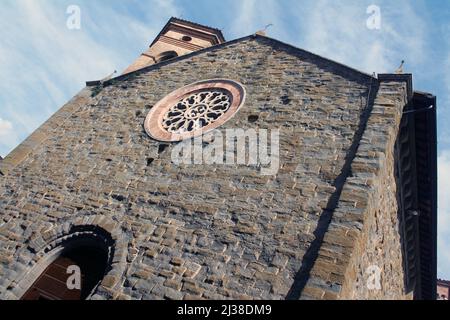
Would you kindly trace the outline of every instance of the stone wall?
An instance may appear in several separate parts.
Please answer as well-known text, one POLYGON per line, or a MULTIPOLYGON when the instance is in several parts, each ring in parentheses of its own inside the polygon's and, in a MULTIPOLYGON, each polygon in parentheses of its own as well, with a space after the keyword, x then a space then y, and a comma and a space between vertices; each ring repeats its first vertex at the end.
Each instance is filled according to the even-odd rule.
MULTIPOLYGON (((302 265, 309 262, 304 255, 315 239, 314 232, 323 213, 335 209, 329 205, 336 191, 336 181, 342 174, 362 121, 372 78, 333 62, 263 37, 255 37, 232 42, 151 67, 129 76, 114 80, 106 87, 83 92, 58 113, 27 142, 2 161, 0 169, 5 175, 0 178, 0 298, 17 299, 41 269, 47 247, 70 235, 75 226, 97 226, 111 233, 116 242, 116 252, 111 269, 94 295, 94 299, 152 299, 227 298, 282 299, 289 297, 302 265), (262 176, 256 167, 211 165, 177 166, 171 163, 172 144, 163 144, 149 138, 143 128, 145 116, 155 103, 173 90, 194 82, 213 78, 228 78, 241 82, 247 89, 247 103, 224 128, 251 128, 280 129, 280 169, 275 176, 262 176), (256 122, 248 121, 250 116, 257 116, 256 122)), ((344 192, 348 202, 355 204, 350 211, 338 211, 345 215, 361 212, 366 204, 369 179, 363 176, 365 188, 361 192, 351 189, 353 200, 344 192)), ((347 224, 345 233, 335 243, 355 241, 361 222, 347 224)), ((385 123, 379 123, 380 129, 393 127, 396 121, 387 113, 385 123)), ((373 158, 384 152, 380 145, 373 158)), ((336 277, 333 283, 342 283, 342 277, 336 277)), ((354 261, 355 265, 365 266, 363 261, 354 261)), ((331 251, 337 260, 341 253, 331 251)), ((333 227, 327 241, 333 237, 333 227)))
POLYGON ((394 147, 397 139, 402 112, 407 102, 406 84, 401 82, 381 82, 367 125, 355 158, 352 163, 351 172, 343 189, 338 206, 334 213, 319 254, 304 293, 304 298, 315 299, 337 298, 344 299, 409 299, 413 297, 406 294, 405 289, 398 213, 397 184, 394 171, 395 159, 394 147))

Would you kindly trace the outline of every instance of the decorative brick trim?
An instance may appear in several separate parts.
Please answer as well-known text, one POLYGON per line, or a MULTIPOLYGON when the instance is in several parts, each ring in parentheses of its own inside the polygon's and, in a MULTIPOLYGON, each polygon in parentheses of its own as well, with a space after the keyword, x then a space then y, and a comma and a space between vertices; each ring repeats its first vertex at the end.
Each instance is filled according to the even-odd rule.
POLYGON ((225 42, 192 52, 175 58, 137 69, 123 74, 104 82, 106 86, 120 80, 126 80, 133 76, 148 72, 162 67, 168 65, 198 56, 204 53, 215 52, 242 42, 249 41, 254 41, 264 43, 265 45, 269 45, 278 50, 283 50, 287 52, 293 52, 305 59, 309 60, 313 60, 322 65, 327 65, 334 68, 336 72, 344 76, 359 79, 364 82, 367 82, 376 79, 370 75, 338 62, 329 59, 280 41, 263 35, 255 34, 225 42))
MULTIPOLYGON (((161 36, 160 41, 180 47, 192 51, 203 49, 201 46, 186 42, 182 40, 180 40, 165 36, 161 36)), ((209 40, 211 39, 206 39, 209 40)))

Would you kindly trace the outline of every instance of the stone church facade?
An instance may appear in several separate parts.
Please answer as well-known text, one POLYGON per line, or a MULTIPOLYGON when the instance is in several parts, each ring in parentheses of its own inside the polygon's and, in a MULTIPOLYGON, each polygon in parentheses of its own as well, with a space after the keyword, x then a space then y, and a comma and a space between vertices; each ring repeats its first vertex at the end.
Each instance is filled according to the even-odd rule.
POLYGON ((372 76, 260 34, 226 42, 219 30, 172 18, 148 50, 119 77, 91 82, 20 145, 0 162, 0 299, 7 299, 277 299, 434 299, 436 288, 436 98, 430 94, 413 91, 411 74, 381 74, 372 76), (176 164, 173 160, 174 149, 197 130, 185 118, 204 114, 200 125, 221 132, 231 129, 279 131, 278 171, 263 175, 261 165, 186 163, 176 164), (80 260, 84 286, 75 296, 65 285, 65 266, 80 260), (213 105, 184 103, 182 99, 210 99, 223 99, 213 105), (61 275, 57 285, 49 276, 51 272, 61 275), (182 108, 179 114, 172 106, 182 108))

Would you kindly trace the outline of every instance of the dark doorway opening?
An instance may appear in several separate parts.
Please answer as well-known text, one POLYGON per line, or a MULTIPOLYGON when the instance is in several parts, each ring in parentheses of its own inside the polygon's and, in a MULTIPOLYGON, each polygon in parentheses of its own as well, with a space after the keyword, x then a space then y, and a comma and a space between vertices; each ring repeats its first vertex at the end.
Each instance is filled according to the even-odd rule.
POLYGON ((79 246, 65 251, 52 263, 46 269, 23 296, 21 300, 84 300, 89 297, 93 290, 102 280, 107 268, 108 262, 108 253, 99 248, 86 246, 79 246), (70 266, 78 266, 80 270, 80 279, 81 289, 70 289, 67 283, 70 277, 75 274, 72 272, 68 273, 70 266))

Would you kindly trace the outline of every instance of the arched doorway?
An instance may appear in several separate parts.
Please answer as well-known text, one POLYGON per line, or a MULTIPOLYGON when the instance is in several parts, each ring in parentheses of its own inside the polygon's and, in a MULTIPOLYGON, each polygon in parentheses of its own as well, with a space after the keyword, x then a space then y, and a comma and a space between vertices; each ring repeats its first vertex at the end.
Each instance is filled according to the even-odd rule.
POLYGON ((111 261, 114 254, 114 241, 108 233, 101 229, 89 226, 80 227, 74 228, 70 234, 62 238, 59 244, 55 247, 50 247, 44 256, 41 264, 36 266, 35 271, 30 272, 33 276, 32 284, 21 297, 21 300, 82 300, 89 299, 96 290, 106 274, 111 268, 111 261))
POLYGON ((86 247, 82 246, 63 253, 52 263, 46 269, 22 298, 22 300, 83 300, 87 298, 95 287, 103 278, 107 265, 107 252, 94 247, 86 247), (80 276, 80 289, 74 288, 66 283, 73 283, 72 278, 80 276), (79 275, 76 269, 70 269, 74 266, 78 267, 80 271, 79 275))

